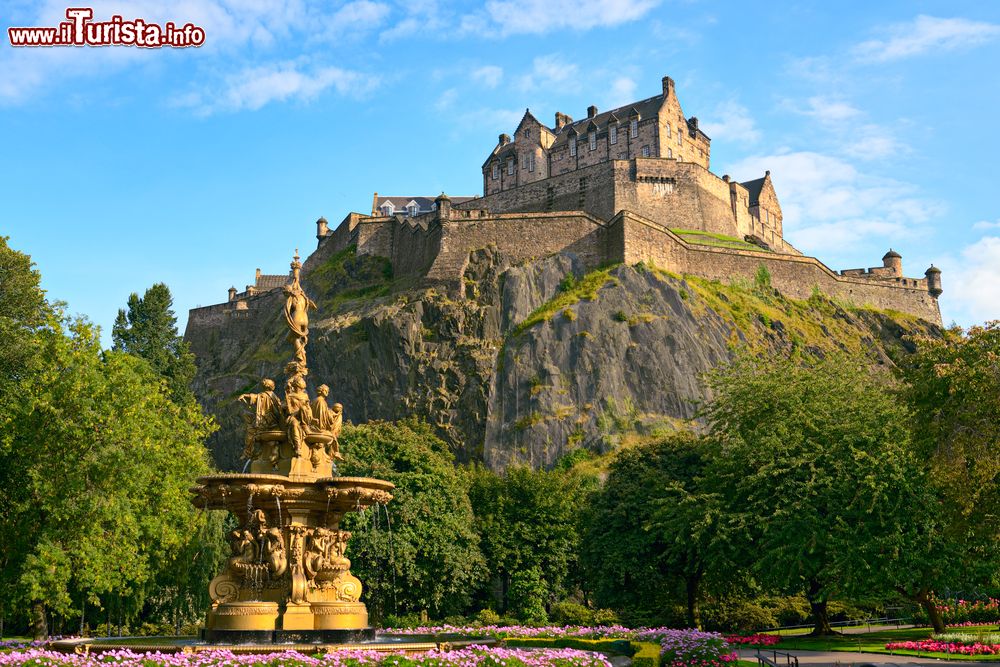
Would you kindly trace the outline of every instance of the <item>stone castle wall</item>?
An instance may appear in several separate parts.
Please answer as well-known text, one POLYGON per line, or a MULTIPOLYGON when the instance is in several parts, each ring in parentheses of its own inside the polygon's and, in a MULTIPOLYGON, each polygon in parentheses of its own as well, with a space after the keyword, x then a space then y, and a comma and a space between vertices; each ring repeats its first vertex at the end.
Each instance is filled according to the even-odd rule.
POLYGON ((642 215, 666 227, 704 231, 740 238, 753 234, 778 252, 799 253, 782 239, 779 226, 764 224, 749 212, 749 193, 742 185, 717 177, 700 164, 653 158, 636 158, 603 162, 483 197, 457 206, 456 209, 470 208, 487 209, 496 213, 564 211, 581 210, 603 220, 609 220, 621 210, 642 211, 642 215))
POLYGON ((928 292, 927 281, 923 279, 899 278, 870 279, 839 275, 813 257, 727 249, 689 244, 665 228, 626 211, 611 226, 611 233, 624 251, 621 262, 632 264, 644 261, 679 274, 689 274, 725 282, 735 278, 752 279, 762 265, 770 272, 772 285, 788 298, 808 299, 815 287, 828 296, 863 306, 894 310, 911 314, 940 325, 941 318, 937 300, 928 292))

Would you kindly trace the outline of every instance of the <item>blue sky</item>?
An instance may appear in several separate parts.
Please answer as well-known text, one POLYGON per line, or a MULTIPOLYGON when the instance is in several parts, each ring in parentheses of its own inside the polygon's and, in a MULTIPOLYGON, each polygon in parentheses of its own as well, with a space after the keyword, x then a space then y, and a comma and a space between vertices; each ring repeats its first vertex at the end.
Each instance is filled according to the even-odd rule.
POLYGON ((932 262, 943 269, 945 321, 968 325, 1000 317, 1000 207, 994 164, 1000 152, 1000 2, 802 2, 744 3, 654 0, 490 0, 483 5, 434 1, 182 0, 178 2, 95 2, 95 15, 197 24, 206 30, 205 46, 187 49, 88 48, 12 49, 6 39, 7 26, 57 26, 66 4, 8 1, 0 9, 0 138, 0 233, 38 262, 48 294, 103 326, 107 343, 114 315, 131 293, 163 280, 172 289, 182 327, 189 308, 224 301, 228 287, 250 284, 257 266, 267 273, 284 273, 296 246, 306 253, 315 248, 315 220, 322 215, 336 224, 350 211, 370 211, 371 195, 481 194, 481 164, 500 132, 511 132, 526 108, 550 124, 555 110, 580 118, 591 103, 602 109, 657 94, 663 74, 673 76, 686 115, 697 115, 712 141, 712 171, 747 181, 770 168, 785 216, 787 238, 834 269, 875 266, 890 245, 902 254, 905 274, 919 277, 932 262))

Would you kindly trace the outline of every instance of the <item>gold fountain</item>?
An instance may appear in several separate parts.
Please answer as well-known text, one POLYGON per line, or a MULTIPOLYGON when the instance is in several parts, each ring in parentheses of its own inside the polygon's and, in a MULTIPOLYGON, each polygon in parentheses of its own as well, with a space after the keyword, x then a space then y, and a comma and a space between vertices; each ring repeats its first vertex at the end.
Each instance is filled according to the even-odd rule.
POLYGON ((362 582, 351 574, 346 549, 350 534, 339 527, 345 514, 390 501, 393 484, 379 479, 334 476, 334 462, 340 458, 338 436, 342 422, 342 405, 327 405, 328 388, 322 384, 311 402, 306 390, 309 310, 316 307, 300 286, 301 265, 297 251, 292 264, 292 281, 285 289, 284 314, 295 355, 285 368, 286 379, 284 400, 275 395, 273 380, 263 379, 261 393, 241 395, 239 400, 247 406, 244 458, 249 459, 249 472, 210 475, 198 478, 192 502, 199 508, 228 510, 239 522, 239 527, 228 535, 232 553, 221 573, 208 584, 212 603, 207 615, 205 641, 217 643, 262 642, 358 642, 373 637, 365 604, 361 602, 362 582))

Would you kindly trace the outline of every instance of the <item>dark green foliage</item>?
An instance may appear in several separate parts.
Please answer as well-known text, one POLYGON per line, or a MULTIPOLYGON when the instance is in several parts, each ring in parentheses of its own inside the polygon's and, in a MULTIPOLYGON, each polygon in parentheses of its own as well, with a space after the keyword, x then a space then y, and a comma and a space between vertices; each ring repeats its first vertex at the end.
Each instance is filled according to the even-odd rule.
POLYGON ((506 610, 514 604, 510 591, 513 575, 536 567, 545 593, 544 603, 566 596, 571 586, 570 579, 575 567, 579 539, 575 523, 584 492, 584 481, 570 474, 550 471, 535 471, 525 466, 514 466, 499 475, 478 466, 471 470, 472 482, 470 497, 475 515, 475 523, 491 579, 496 583, 501 610, 506 610))
POLYGON ((429 426, 413 420, 396 423, 374 422, 357 426, 346 426, 340 439, 346 459, 340 467, 341 474, 376 477, 395 483, 394 499, 384 508, 376 507, 359 514, 347 515, 344 527, 354 533, 349 550, 354 572, 366 585, 366 601, 374 617, 427 610, 435 619, 464 611, 468 606, 473 592, 484 575, 483 561, 474 529, 466 476, 455 464, 447 445, 433 434, 429 426))
POLYGON ((548 620, 545 603, 549 595, 539 567, 535 566, 517 570, 512 575, 508 595, 509 609, 519 620, 529 623, 544 623, 548 620))
POLYGON ((177 333, 176 318, 172 309, 172 297, 167 286, 162 283, 156 283, 146 291, 142 297, 133 292, 128 299, 127 310, 120 308, 113 327, 112 334, 114 350, 128 353, 146 360, 156 372, 166 379, 175 402, 185 402, 193 400, 190 384, 196 372, 193 354, 189 351, 187 343, 177 333))
POLYGON ((889 582, 884 573, 891 569, 897 555, 917 539, 915 526, 920 526, 919 508, 927 502, 921 470, 909 448, 906 410, 894 395, 889 376, 873 372, 847 357, 835 356, 808 366, 781 359, 740 359, 710 378, 715 395, 706 412, 716 446, 710 483, 726 497, 726 522, 742 544, 744 562, 752 563, 755 576, 769 589, 790 593, 805 592, 812 608, 817 633, 829 632, 826 602, 837 594, 866 593, 889 582))
POLYGON ((707 572, 722 556, 718 531, 719 500, 714 495, 703 490, 700 482, 705 470, 704 446, 699 439, 687 433, 681 432, 621 452, 611 465, 605 487, 593 496, 584 514, 581 558, 597 604, 621 610, 636 622, 659 623, 671 620, 670 606, 680 590, 688 610, 688 624, 697 626, 699 590, 707 572))

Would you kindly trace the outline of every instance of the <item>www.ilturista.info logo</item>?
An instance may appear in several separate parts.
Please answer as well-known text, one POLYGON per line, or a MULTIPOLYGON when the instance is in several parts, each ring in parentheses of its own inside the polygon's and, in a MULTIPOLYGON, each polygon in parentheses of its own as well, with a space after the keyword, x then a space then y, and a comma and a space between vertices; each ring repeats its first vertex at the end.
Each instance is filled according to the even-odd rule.
POLYGON ((199 47, 205 43, 205 29, 190 23, 180 26, 171 21, 162 25, 139 19, 125 20, 121 15, 113 15, 109 21, 92 21, 94 13, 92 8, 68 8, 65 13, 67 20, 54 27, 8 27, 8 36, 12 47, 95 46, 133 46, 147 48, 174 48, 199 47))

